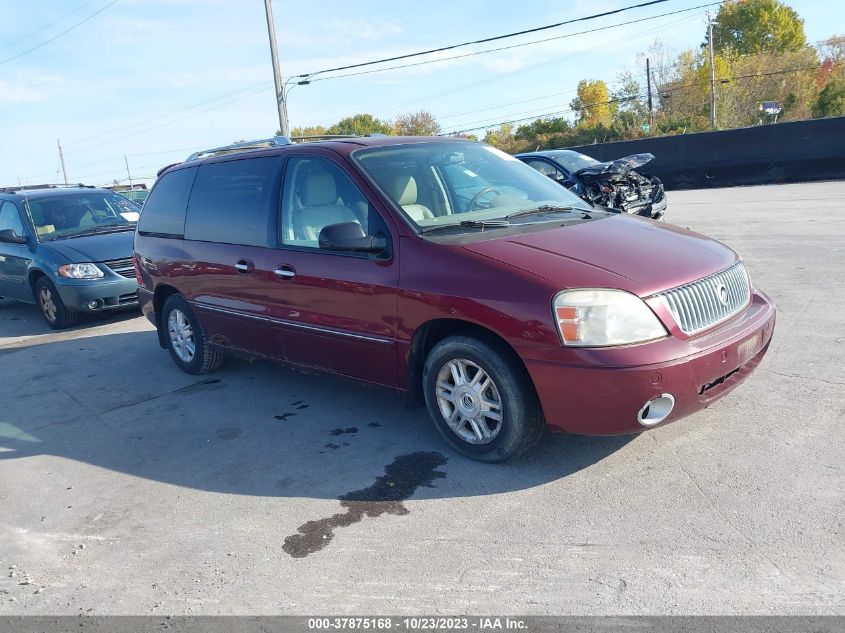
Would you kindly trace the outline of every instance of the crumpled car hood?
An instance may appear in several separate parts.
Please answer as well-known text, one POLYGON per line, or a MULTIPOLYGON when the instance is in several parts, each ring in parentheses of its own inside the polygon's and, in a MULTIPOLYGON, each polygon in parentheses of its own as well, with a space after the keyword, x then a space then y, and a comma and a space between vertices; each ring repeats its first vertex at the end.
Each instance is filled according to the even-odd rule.
POLYGON ((613 161, 600 163, 583 168, 575 173, 579 176, 600 176, 614 174, 622 175, 639 167, 649 162, 654 159, 654 155, 650 153, 640 153, 617 159, 613 161))
POLYGON ((704 277, 728 267, 740 259, 734 251, 716 240, 683 228, 623 214, 610 217, 507 237, 466 244, 465 249, 550 280, 561 290, 574 287, 617 288, 645 297, 704 277))

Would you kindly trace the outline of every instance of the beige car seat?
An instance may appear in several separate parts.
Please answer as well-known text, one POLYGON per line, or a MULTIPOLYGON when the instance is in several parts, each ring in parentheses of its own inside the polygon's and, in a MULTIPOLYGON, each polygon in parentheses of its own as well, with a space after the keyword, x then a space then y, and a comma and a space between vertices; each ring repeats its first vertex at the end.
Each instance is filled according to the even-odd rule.
POLYGON ((412 220, 417 221, 435 218, 433 212, 427 207, 423 205, 417 204, 417 186, 416 181, 411 175, 397 175, 392 181, 390 193, 395 200, 409 216, 412 220))
POLYGON ((353 222, 360 223, 354 212, 346 206, 339 205, 336 184, 333 176, 327 170, 320 168, 311 170, 302 177, 299 195, 301 207, 296 214, 294 222, 294 229, 297 237, 313 241, 317 240, 320 232, 325 226, 347 222, 353 222))

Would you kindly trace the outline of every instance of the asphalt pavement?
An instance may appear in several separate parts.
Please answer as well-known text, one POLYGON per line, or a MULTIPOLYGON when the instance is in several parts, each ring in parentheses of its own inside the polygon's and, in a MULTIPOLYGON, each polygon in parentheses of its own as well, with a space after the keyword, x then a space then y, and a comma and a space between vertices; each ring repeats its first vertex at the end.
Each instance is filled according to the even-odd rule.
POLYGON ((70 331, 55 334, 44 325, 34 307, 0 301, 0 614, 712 614, 845 614, 845 223, 845 182, 670 192, 667 220, 721 239, 743 255, 753 283, 772 295, 780 311, 771 350, 752 378, 710 408, 680 422, 636 436, 613 438, 549 436, 525 462, 491 466, 464 459, 444 445, 423 410, 406 411, 400 398, 388 391, 265 363, 230 360, 215 374, 199 377, 182 374, 158 344, 150 324, 135 315, 86 322, 70 331))

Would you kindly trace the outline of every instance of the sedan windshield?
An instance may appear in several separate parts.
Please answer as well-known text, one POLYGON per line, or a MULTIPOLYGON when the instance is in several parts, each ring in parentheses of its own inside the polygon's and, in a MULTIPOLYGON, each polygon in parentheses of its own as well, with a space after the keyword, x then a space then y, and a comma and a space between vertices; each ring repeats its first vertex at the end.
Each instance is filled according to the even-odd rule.
POLYGON ((135 225, 124 217, 139 213, 140 207, 126 198, 117 194, 93 191, 83 193, 29 198, 25 204, 40 240, 51 240, 80 235, 132 229, 135 225))
POLYGON ((553 159, 572 173, 574 173, 582 169, 599 163, 599 161, 589 156, 569 150, 564 151, 550 152, 550 155, 553 159))
POLYGON ((497 226, 507 226, 504 220, 526 211, 537 210, 543 213, 572 212, 582 213, 591 208, 578 197, 515 158, 495 148, 483 144, 463 141, 454 143, 430 142, 358 150, 352 156, 391 199, 421 231, 442 227, 469 229, 480 226, 495 226, 492 220, 503 220, 497 226))

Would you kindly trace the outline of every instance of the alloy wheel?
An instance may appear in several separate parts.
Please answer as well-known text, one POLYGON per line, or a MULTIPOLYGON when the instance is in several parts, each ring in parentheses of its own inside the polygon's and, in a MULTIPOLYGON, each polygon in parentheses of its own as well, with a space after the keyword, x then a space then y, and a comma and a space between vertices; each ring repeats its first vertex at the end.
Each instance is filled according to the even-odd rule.
POLYGON ((196 351, 196 345, 192 328, 190 322, 184 312, 178 309, 173 309, 168 318, 168 332, 172 347, 179 359, 186 363, 190 363, 194 358, 196 351))
POLYGON ((39 294, 39 302, 43 312, 48 321, 52 323, 56 321, 57 315, 57 307, 55 301, 49 288, 45 287, 41 287, 39 294))
POLYGON ((453 432, 464 441, 471 444, 486 444, 492 442, 498 435, 502 428, 503 412, 502 400, 498 388, 490 375, 476 363, 465 359, 454 359, 444 364, 438 373, 436 391, 438 407, 446 423, 453 432))

